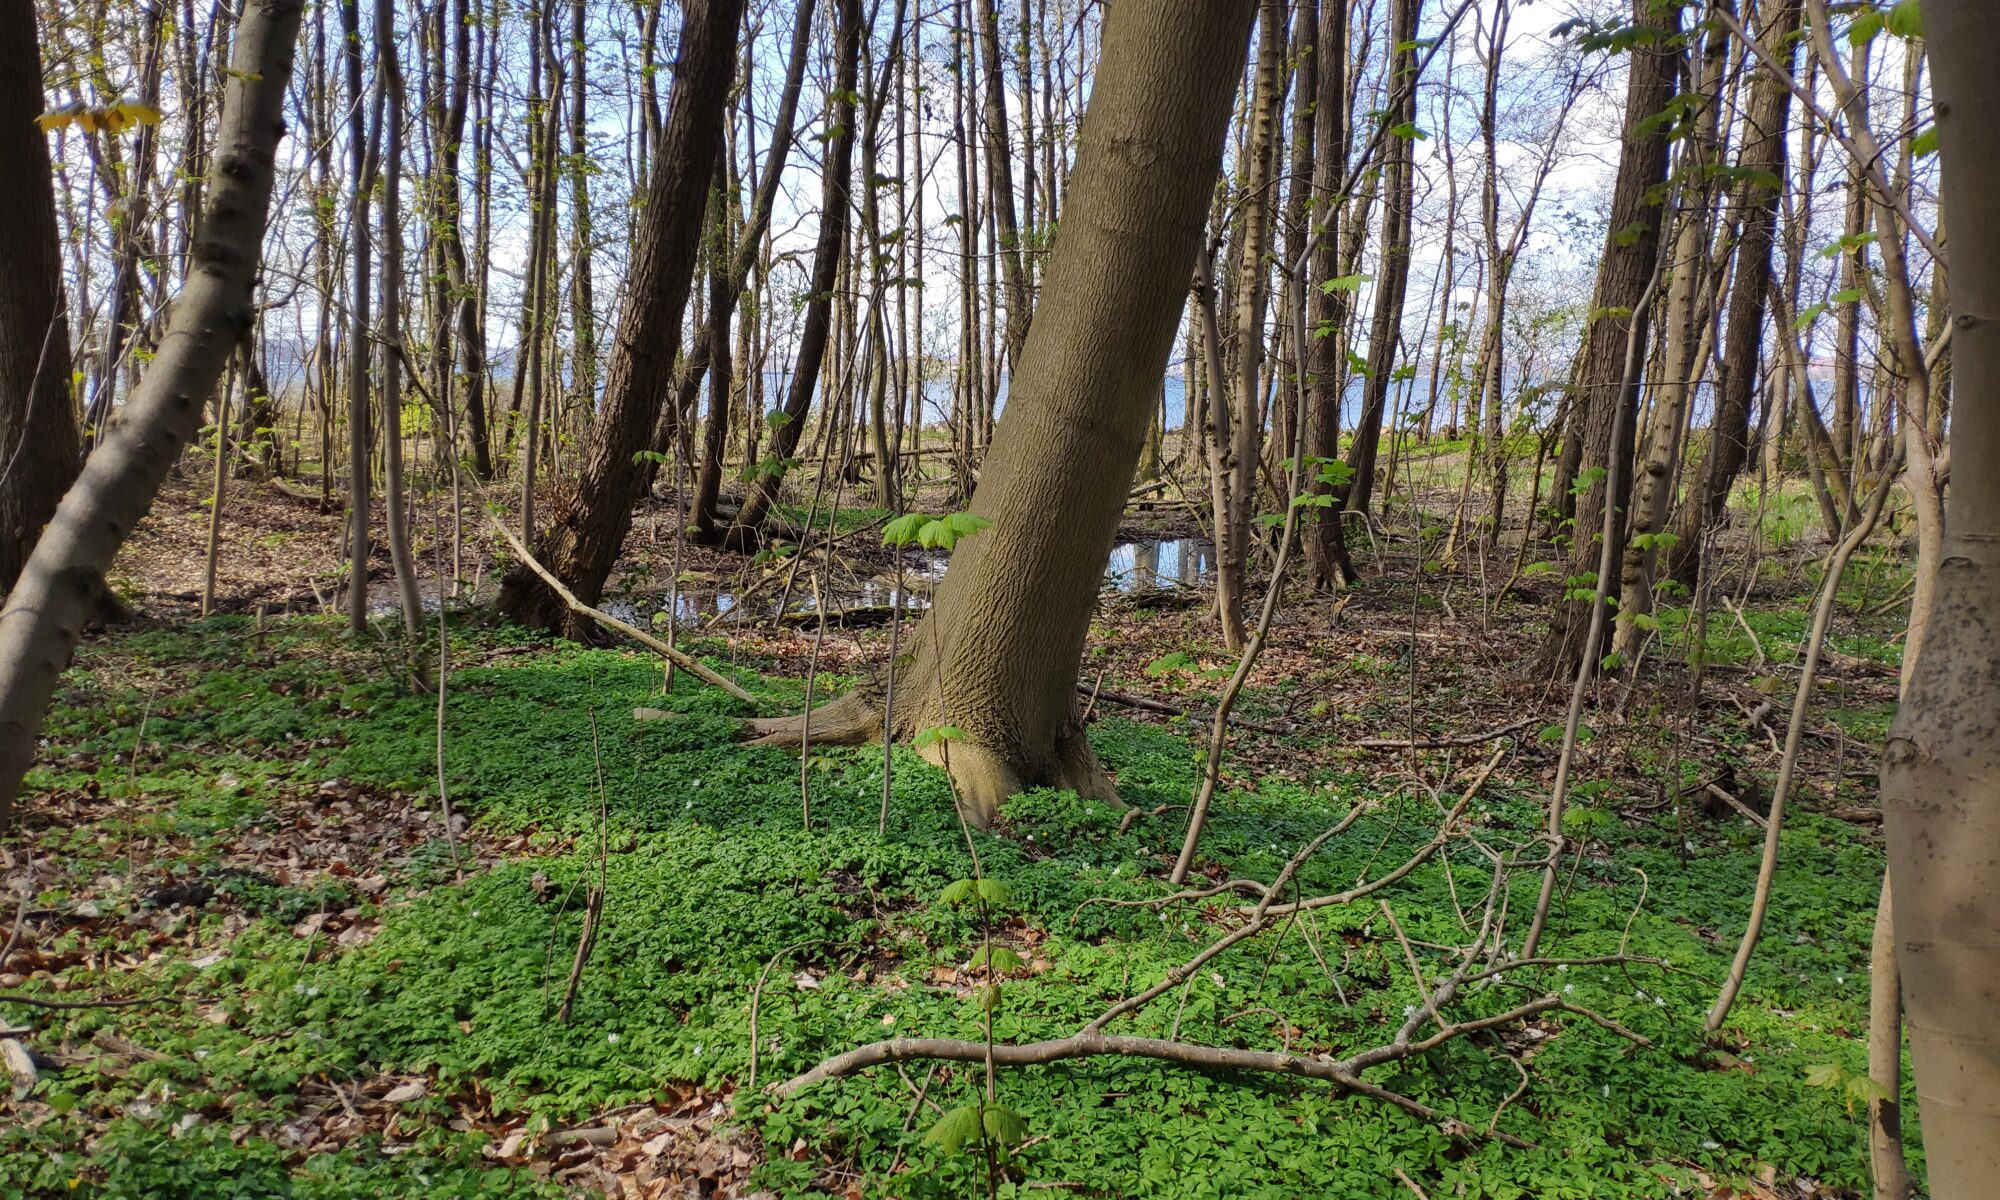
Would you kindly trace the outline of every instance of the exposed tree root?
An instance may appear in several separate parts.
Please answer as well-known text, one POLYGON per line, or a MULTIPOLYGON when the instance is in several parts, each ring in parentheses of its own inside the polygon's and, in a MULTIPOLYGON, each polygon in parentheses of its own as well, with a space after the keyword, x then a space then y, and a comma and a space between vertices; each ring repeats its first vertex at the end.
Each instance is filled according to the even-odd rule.
MULTIPOLYGON (((1043 786, 1074 791, 1081 797, 1121 807, 1116 788, 1080 727, 1060 737, 1038 765, 1015 762, 1015 756, 970 734, 920 746, 917 753, 946 770, 965 818, 980 828, 989 828, 1007 799, 1033 787, 1043 786)), ((777 718, 753 718, 742 723, 750 744, 795 749, 811 745, 858 745, 884 741, 882 684, 870 678, 839 698, 805 713, 777 718)), ((925 729, 951 723, 942 716, 934 699, 935 689, 918 687, 920 680, 899 680, 891 740, 910 740, 925 729), (906 698, 913 692, 931 698, 923 704, 906 698)))

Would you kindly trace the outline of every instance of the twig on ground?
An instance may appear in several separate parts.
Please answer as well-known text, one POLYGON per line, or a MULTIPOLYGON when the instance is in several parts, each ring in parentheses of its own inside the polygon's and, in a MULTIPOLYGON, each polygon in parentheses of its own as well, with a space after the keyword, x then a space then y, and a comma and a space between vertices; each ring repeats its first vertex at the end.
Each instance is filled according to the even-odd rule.
POLYGON ((1459 748, 1477 745, 1513 734, 1533 724, 1536 718, 1531 717, 1516 721, 1505 726, 1481 733, 1451 737, 1418 740, 1377 738, 1360 740, 1351 744, 1359 748, 1390 750, 1459 748))

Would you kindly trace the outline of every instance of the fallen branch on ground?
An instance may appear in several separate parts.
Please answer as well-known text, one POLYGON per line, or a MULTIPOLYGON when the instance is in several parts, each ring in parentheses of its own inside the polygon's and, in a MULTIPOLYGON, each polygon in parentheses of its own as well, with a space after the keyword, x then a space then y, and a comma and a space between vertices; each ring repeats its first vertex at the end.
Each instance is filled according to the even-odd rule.
POLYGON ((533 556, 510 529, 482 505, 481 509, 491 526, 500 533, 523 563, 558 595, 569 608, 654 649, 707 683, 720 688, 738 700, 755 705, 756 699, 739 685, 709 668, 694 657, 634 626, 583 602, 533 556))
MULTIPOLYGON (((1095 692, 1096 698, 1132 708, 1166 715, 1211 718, 1211 713, 1199 713, 1194 710, 1155 699, 1131 694, 1100 689, 1095 692)), ((1255 721, 1232 713, 1228 718, 1229 725, 1277 735, 1288 735, 1296 731, 1296 727, 1290 724, 1277 725, 1255 721)), ((1080 683, 1078 689, 1081 694, 1090 695, 1092 689, 1080 683)))
POLYGON ((1523 729, 1534 723, 1537 718, 1529 717, 1505 726, 1482 733, 1452 737, 1414 740, 1377 738, 1359 740, 1353 745, 1366 749, 1434 749, 1461 748, 1477 745, 1510 735, 1523 729))

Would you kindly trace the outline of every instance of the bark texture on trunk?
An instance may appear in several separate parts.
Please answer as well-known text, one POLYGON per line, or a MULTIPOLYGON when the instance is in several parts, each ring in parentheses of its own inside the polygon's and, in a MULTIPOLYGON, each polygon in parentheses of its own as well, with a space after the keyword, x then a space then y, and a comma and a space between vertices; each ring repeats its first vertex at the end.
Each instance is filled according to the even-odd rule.
POLYGON ((218 137, 186 283, 173 304, 160 346, 133 393, 107 424, 104 438, 59 506, 0 613, 0 826, 5 824, 26 771, 33 762, 40 728, 61 672, 67 667, 82 626, 104 585, 103 576, 120 546, 149 508, 168 471, 200 426, 204 406, 253 313, 253 292, 272 191, 276 147, 284 131, 283 103, 291 71, 304 0, 249 0, 237 26, 218 137))
MULTIPOLYGON (((722 135, 722 116, 736 64, 735 49, 743 0, 688 0, 668 118, 642 216, 631 268, 632 289, 618 324, 607 368, 603 399, 582 456, 582 469, 573 493, 559 497, 536 552, 546 566, 589 605, 597 603, 629 531, 639 469, 634 456, 648 448, 664 398, 670 395, 687 301, 708 206, 708 189, 722 135)), ((583 640, 595 632, 529 569, 518 565, 505 577, 499 609, 514 619, 583 640)))
MULTIPOLYGON (((1634 663, 1645 640, 1644 618, 1653 612, 1653 579, 1660 533, 1669 518, 1689 424, 1692 399, 1711 349, 1707 332, 1715 267, 1709 263, 1712 245, 1717 263, 1727 263, 1728 253, 1713 235, 1718 216, 1718 141, 1725 54, 1731 40, 1727 28, 1718 24, 1708 32, 1693 94, 1701 99, 1693 115, 1678 174, 1686 180, 1681 218, 1665 270, 1671 281, 1665 311, 1663 342, 1632 483, 1626 542, 1620 560, 1612 655, 1622 663, 1634 663)), ((1753 113, 1745 132, 1747 158, 1769 154, 1753 113)), ((1749 348, 1746 380, 1754 384, 1758 354, 1755 342, 1749 348)), ((1745 190, 1753 200, 1763 189, 1746 183, 1745 190)), ((1782 145, 1782 127, 1774 137, 1782 145)))
POLYGON ((34 5, 15 3, 0 11, 0 161, 9 165, 0 175, 0 222, 10 232, 0 248, 6 286, 0 288, 0 595, 12 588, 39 535, 80 468, 80 443, 69 386, 71 359, 47 140, 33 119, 45 109, 34 5))
MULTIPOLYGON (((1691 586, 1696 579, 1703 528, 1718 519, 1747 458, 1750 413, 1759 381, 1765 310, 1782 188, 1765 186, 1757 181, 1766 173, 1777 180, 1785 176, 1790 89, 1766 68, 1755 77, 1744 129, 1740 166, 1756 175, 1746 176, 1747 195, 1723 349, 1718 362, 1717 408, 1703 463, 1671 526, 1675 539, 1666 556, 1669 576, 1691 586)), ((1758 37, 1761 43, 1790 58, 1801 16, 1798 2, 1780 4, 1758 37)))
MULTIPOLYGON (((1381 258, 1377 281, 1361 412, 1346 462, 1352 471, 1345 497, 1345 507, 1357 512, 1369 511, 1379 447, 1399 345, 1408 280, 1414 208, 1414 135, 1390 133, 1385 151, 1381 258)), ((1397 123, 1408 127, 1416 117, 1415 87, 1404 85, 1410 72, 1416 70, 1416 31, 1422 0, 1395 0, 1391 9, 1392 87, 1402 88, 1397 123)))
MULTIPOLYGON (((825 361, 832 332, 834 303, 845 253, 850 211, 850 188, 857 102, 858 64, 863 20, 859 0, 835 0, 836 38, 834 87, 827 118, 827 149, 822 169, 822 207, 808 298, 800 329, 799 347, 787 385, 783 422, 773 430, 767 457, 759 463, 758 477, 723 540, 734 549, 747 552, 761 540, 764 524, 802 438, 825 361)), ((836 436, 835 424, 829 419, 823 436, 836 436)))
POLYGON ((1991 66, 2000 56, 2000 29, 1983 3, 1936 0, 1923 9, 1941 146, 1943 210, 1948 214, 1955 406, 1952 415, 1953 471, 1931 615, 1882 761, 1882 797, 1895 905, 1894 926, 1931 1193, 1935 1200, 1973 1200, 1990 1195, 2000 1170, 2000 1002, 2000 793, 2000 469, 2000 299, 2000 79, 1991 66))
MULTIPOLYGON (((896 736, 948 723, 965 735, 925 751, 947 764, 968 817, 986 823, 1008 795, 1044 783, 1107 798, 1113 791, 1080 727, 1075 684, 1090 616, 1166 363, 1220 160, 1230 102, 1247 46, 1252 0, 1223 0, 1190 8, 1173 0, 1120 0, 1105 16, 1102 56, 1044 286, 971 510, 993 525, 959 545, 932 612, 906 642, 913 654, 896 682, 896 736)), ((854 743, 883 735, 876 689, 866 687, 812 714, 811 740, 854 743)), ((799 744, 802 722, 793 718, 750 723, 769 744, 799 744)))
MULTIPOLYGON (((1639 303, 1654 273, 1664 212, 1660 192, 1667 175, 1670 131, 1666 122, 1653 119, 1667 109, 1680 74, 1679 6, 1632 0, 1632 23, 1657 31, 1633 47, 1624 123, 1625 134, 1590 318, 1572 384, 1575 412, 1555 486, 1567 495, 1580 475, 1595 479, 1575 494, 1571 549, 1565 574, 1569 579, 1596 578, 1605 504, 1624 505, 1626 495, 1607 495, 1607 479, 1631 480, 1637 389, 1623 387, 1630 323, 1646 320, 1639 303), (1615 453, 1619 468, 1616 472, 1592 471, 1605 467, 1615 453)), ((1566 599, 1558 602, 1550 635, 1534 673, 1546 678, 1572 675, 1583 657, 1594 604, 1566 599)), ((1617 565, 1622 552, 1624 522, 1614 520, 1610 562, 1617 565)))
MULTIPOLYGON (((1317 66, 1311 112, 1315 148, 1310 219, 1316 232, 1307 292, 1309 340, 1304 356, 1310 382, 1310 414, 1306 420, 1305 453, 1329 464, 1339 456, 1341 400, 1347 343, 1344 330, 1347 292, 1324 286, 1341 274, 1340 222, 1345 205, 1340 193, 1348 163, 1349 133, 1345 110, 1347 67, 1347 6, 1344 0, 1327 0, 1321 6, 1312 54, 1317 66)), ((1307 512, 1314 520, 1303 536, 1311 580, 1318 587, 1330 589, 1358 577, 1344 542, 1344 528, 1338 507, 1310 507, 1307 512)), ((1315 470, 1309 474, 1313 495, 1323 495, 1334 490, 1315 470)))

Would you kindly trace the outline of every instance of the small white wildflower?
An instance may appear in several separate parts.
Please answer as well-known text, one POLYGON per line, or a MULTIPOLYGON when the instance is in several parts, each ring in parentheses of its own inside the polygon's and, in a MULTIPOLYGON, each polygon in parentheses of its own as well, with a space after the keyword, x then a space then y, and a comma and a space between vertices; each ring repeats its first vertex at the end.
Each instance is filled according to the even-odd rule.
POLYGON ((1836 984, 1844 985, 1845 981, 1845 976, 1842 974, 1836 974, 1835 979, 1836 984))
POLYGON ((318 986, 311 986, 306 989, 305 994, 308 998, 320 996, 321 990, 318 986))
POLYGON ((1113 876, 1118 876, 1122 874, 1122 866, 1114 866, 1112 873, 1113 876))
POLYGON ((1646 993, 1641 989, 1635 989, 1635 993, 1636 998, 1643 1000, 1648 998, 1646 993))
POLYGON ((1417 1009, 1415 1005, 1406 1005, 1403 1011, 1406 1018, 1416 1015, 1417 1009))
POLYGON ((1714 1140, 1704 1140, 1702 1144, 1703 1148, 1712 1151, 1721 1149, 1720 1143, 1714 1140))
POLYGON ((695 1057, 699 1057, 703 1054, 704 1048, 702 1045, 698 1044, 693 1048, 693 1054, 695 1057))
POLYGON ((480 911, 475 909, 471 911, 470 915, 474 918, 480 917, 480 911))
POLYGON ((1566 973, 1569 969, 1567 964, 1557 964, 1556 969, 1558 973, 1566 973))
POLYGON ((1494 983, 1503 983, 1505 979, 1504 973, 1496 973, 1492 978, 1494 983))
POLYGON ((1661 1007, 1665 1007, 1666 1003, 1663 997, 1655 996, 1654 999, 1656 1006, 1661 1007))
POLYGON ((607 1033, 607 1043, 614 1046, 620 1043, 621 1035, 616 1032, 607 1033))
POLYGON ((1158 914, 1159 921, 1162 923, 1166 923, 1168 919, 1168 915, 1163 911, 1158 914))
POLYGON ((1572 994, 1574 991, 1574 984, 1565 984, 1562 989, 1563 994, 1572 994))
POLYGON ((1603 1097, 1608 1099, 1610 1096, 1610 1086, 1607 1084, 1601 1086, 1601 1093, 1603 1097))

